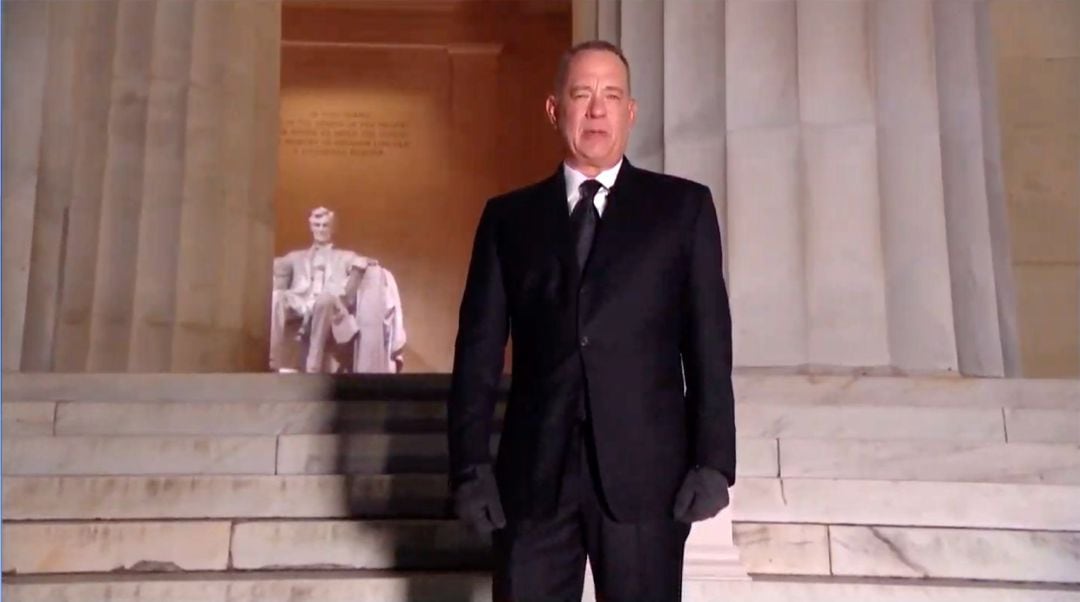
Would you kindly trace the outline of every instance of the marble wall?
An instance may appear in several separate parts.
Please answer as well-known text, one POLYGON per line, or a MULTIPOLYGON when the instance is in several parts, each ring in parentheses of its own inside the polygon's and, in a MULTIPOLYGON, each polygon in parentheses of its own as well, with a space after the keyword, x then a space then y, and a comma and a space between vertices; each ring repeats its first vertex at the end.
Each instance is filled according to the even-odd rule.
POLYGON ((267 335, 278 109, 279 3, 219 0, 58 2, 16 2, 4 4, 4 55, 3 366, 5 371, 224 371, 254 369, 262 363, 267 335))
POLYGON ((1008 217, 1012 240, 1012 265, 1017 282, 1021 361, 1025 376, 1080 377, 1080 3, 1070 0, 994 0, 991 4, 1000 104, 1004 175, 1008 217))
POLYGON ((600 36, 622 45, 633 66, 634 92, 643 105, 629 155, 646 166, 697 179, 712 187, 724 228, 735 331, 736 359, 738 366, 830 370, 860 369, 1001 376, 1019 374, 1014 292, 1001 180, 993 56, 986 0, 729 0, 712 2, 579 1, 579 37, 600 36))

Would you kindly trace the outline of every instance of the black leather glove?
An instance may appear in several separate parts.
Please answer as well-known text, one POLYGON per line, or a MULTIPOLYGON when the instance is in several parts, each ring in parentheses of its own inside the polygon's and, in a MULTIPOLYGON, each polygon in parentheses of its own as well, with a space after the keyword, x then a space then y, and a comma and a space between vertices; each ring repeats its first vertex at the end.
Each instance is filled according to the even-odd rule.
POLYGON ((503 528, 506 523, 495 480, 489 464, 475 467, 474 474, 456 486, 453 493, 455 512, 472 530, 482 535, 490 534, 494 530, 503 528))
POLYGON ((674 515, 677 520, 686 523, 701 521, 715 516, 729 504, 728 480, 720 471, 709 467, 699 466, 691 469, 685 478, 676 497, 674 509, 674 515))

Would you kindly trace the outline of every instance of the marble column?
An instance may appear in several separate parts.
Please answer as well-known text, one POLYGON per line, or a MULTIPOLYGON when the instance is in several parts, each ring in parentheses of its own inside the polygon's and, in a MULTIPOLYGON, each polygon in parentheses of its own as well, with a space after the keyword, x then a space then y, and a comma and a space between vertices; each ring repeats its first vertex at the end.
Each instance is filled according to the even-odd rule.
POLYGON ((811 365, 838 366, 889 366, 880 196, 878 192, 878 164, 871 45, 869 0, 798 0, 797 7, 798 91, 802 142, 804 255, 805 261, 808 360, 811 365))
POLYGON ((874 50, 876 57, 876 107, 881 205, 888 308, 888 327, 891 358, 895 365, 941 371, 953 369, 958 365, 955 335, 948 254, 935 55, 932 0, 878 0, 873 23, 877 33, 874 50))
MULTIPOLYGON (((988 108, 986 98, 997 93, 980 78, 984 61, 992 59, 980 45, 980 38, 987 35, 988 22, 978 16, 988 8, 983 0, 934 0, 934 21, 941 130, 942 162, 952 290, 960 371, 966 374, 992 376, 1004 374, 1007 347, 1003 345, 999 301, 999 284, 995 264, 995 246, 1007 248, 1007 241, 994 236, 1002 230, 995 227, 994 216, 1004 220, 1004 210, 991 207, 1004 201, 989 195, 987 164, 987 136, 995 133, 986 129, 983 117, 988 108)), ((1000 266, 1002 252, 999 247, 999 267, 1004 270, 1009 261, 1000 266)))
POLYGON ((737 365, 802 365, 808 362, 806 291, 802 192, 801 141, 798 88, 797 17, 795 1, 749 2, 731 0, 727 3, 725 38, 726 53, 727 193, 727 225, 725 237, 734 332, 735 356, 737 365))
POLYGON ((579 40, 593 34, 621 45, 632 64, 634 90, 643 116, 627 154, 639 164, 707 183, 716 197, 723 229, 733 317, 736 365, 743 367, 917 373, 1016 374, 1015 306, 1001 189, 992 57, 987 40, 986 0, 728 0, 704 3, 691 0, 579 2, 577 13, 587 15, 575 32, 579 40))
POLYGON ((38 171, 41 158, 42 121, 44 114, 44 97, 48 59, 49 25, 49 4, 41 2, 18 2, 3 6, 3 91, 3 159, 2 170, 4 201, 2 205, 3 309, 3 369, 8 370, 16 369, 22 364, 24 334, 33 240, 33 228, 38 192, 38 171))
MULTIPOLYGON (((20 83, 43 81, 38 97, 32 97, 33 87, 19 94, 19 121, 28 131, 13 160, 25 162, 40 156, 41 165, 21 186, 22 195, 5 203, 4 237, 20 255, 31 240, 27 272, 4 270, 5 371, 224 371, 261 369, 265 359, 276 149, 280 8, 278 2, 103 0, 99 2, 16 3, 5 9, 6 62, 20 73, 20 83), (11 16, 39 29, 36 36, 12 22, 11 16), (49 51, 33 52, 35 43, 49 51)), ((15 107, 5 102, 4 123, 13 123, 15 107)))
POLYGON ((642 2, 630 1, 619 4, 619 21, 620 43, 628 60, 633 66, 631 81, 631 90, 639 105, 634 134, 629 143, 628 154, 638 166, 659 171, 665 170, 664 119, 664 109, 666 97, 664 55, 664 45, 665 3, 648 1, 642 2))

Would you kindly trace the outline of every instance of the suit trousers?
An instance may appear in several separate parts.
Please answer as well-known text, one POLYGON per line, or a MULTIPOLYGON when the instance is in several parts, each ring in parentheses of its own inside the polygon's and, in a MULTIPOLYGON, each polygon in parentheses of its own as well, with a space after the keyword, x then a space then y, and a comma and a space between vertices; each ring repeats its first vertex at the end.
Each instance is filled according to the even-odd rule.
POLYGON ((586 557, 592 567, 597 602, 678 602, 681 598, 683 556, 690 525, 671 518, 639 523, 619 523, 612 520, 599 486, 595 449, 587 422, 576 421, 570 441, 562 478, 557 509, 554 516, 516 520, 493 533, 495 560, 493 595, 495 602, 525 602, 580 601, 583 593, 586 557))

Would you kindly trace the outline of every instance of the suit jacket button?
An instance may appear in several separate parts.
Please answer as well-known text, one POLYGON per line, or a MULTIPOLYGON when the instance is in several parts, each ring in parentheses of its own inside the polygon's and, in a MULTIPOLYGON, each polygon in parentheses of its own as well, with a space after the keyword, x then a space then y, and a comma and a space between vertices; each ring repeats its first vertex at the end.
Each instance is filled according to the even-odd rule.
POLYGON ((589 345, 590 341, 590 340, 588 336, 582 336, 580 340, 580 345, 581 347, 585 347, 589 345))

